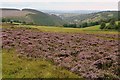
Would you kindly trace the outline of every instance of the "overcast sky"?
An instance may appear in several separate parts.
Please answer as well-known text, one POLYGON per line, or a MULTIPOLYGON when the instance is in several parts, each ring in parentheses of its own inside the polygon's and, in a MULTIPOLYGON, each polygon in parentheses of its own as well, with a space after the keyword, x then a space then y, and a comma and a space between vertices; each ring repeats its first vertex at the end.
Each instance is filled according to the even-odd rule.
POLYGON ((118 0, 105 0, 104 2, 102 1, 97 2, 99 1, 97 0, 98 1, 92 0, 93 1, 87 0, 88 1, 84 0, 83 2, 83 0, 79 1, 81 0, 77 1, 78 0, 74 1, 76 0, 70 1, 71 0, 63 2, 59 1, 61 2, 53 1, 54 2, 46 1, 38 1, 32 0, 28 2, 23 2, 28 0, 21 1, 23 0, 9 0, 6 2, 7 1, 2 1, 1 5, 0 6, 2 8, 19 8, 17 9, 29 8, 41 10, 118 10, 118 0))

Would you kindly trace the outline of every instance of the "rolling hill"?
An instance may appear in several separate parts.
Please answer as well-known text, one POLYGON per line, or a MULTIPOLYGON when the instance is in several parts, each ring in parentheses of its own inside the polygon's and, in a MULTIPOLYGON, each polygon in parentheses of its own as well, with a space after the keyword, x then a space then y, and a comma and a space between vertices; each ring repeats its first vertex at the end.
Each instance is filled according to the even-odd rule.
POLYGON ((79 23, 77 24, 84 22, 94 22, 92 21, 96 22, 94 21, 107 20, 113 18, 117 19, 118 17, 118 12, 116 11, 100 11, 102 12, 98 12, 85 14, 74 15, 72 14, 73 15, 67 14, 67 17, 66 14, 63 14, 59 16, 61 17, 66 21, 70 23, 79 23))
POLYGON ((59 26, 63 25, 64 21, 59 17, 55 15, 52 14, 52 15, 45 13, 42 12, 37 10, 31 9, 21 9, 23 10, 15 9, 11 9, 4 8, 0 9, 2 12, 2 18, 8 18, 14 20, 19 20, 23 22, 24 20, 26 23, 30 23, 31 22, 37 25, 42 25, 47 26, 47 25, 51 26, 55 25, 53 26, 59 26))

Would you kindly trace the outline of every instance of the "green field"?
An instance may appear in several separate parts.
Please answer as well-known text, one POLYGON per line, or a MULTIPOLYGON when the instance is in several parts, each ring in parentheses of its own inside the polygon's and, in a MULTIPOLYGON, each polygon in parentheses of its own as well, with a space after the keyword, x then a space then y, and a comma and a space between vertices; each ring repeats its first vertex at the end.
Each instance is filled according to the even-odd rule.
MULTIPOLYGON (((100 27, 100 25, 97 25, 84 28, 70 28, 60 27, 52 26, 54 27, 48 26, 28 26, 24 25, 24 27, 28 27, 40 29, 41 31, 54 32, 62 32, 75 33, 82 33, 80 32, 85 33, 93 33, 106 34, 118 34, 118 31, 112 30, 102 30, 98 27, 100 27)), ((105 24, 107 25, 110 23, 105 24)), ((118 22, 119 21, 115 22, 118 23, 118 22)))
MULTIPOLYGON (((96 33, 101 34, 118 34, 118 31, 112 30, 103 30, 99 29, 100 25, 93 26, 84 28, 67 28, 63 27, 49 26, 42 26, 28 25, 15 25, 15 27, 21 27, 34 28, 41 30, 39 31, 52 32, 61 32, 74 33, 88 33, 92 34, 93 33, 98 34, 96 33)), ((3 26, 4 29, 6 26, 3 26)), ((8 29, 8 26, 7 27, 8 29)))

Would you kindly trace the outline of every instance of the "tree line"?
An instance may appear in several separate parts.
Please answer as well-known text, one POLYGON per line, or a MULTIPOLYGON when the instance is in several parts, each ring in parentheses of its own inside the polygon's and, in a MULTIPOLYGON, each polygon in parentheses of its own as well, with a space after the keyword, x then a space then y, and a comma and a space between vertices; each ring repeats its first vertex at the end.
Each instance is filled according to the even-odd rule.
POLYGON ((118 25, 114 19, 111 19, 109 23, 108 24, 107 26, 106 22, 101 22, 100 27, 101 30, 105 29, 104 30, 106 29, 111 30, 120 30, 120 22, 118 22, 118 25))
POLYGON ((18 20, 6 18, 2 18, 1 22, 2 20, 2 24, 3 23, 7 22, 5 23, 11 23, 11 24, 15 22, 15 23, 19 23, 27 25, 33 25, 35 23, 31 22, 27 22, 18 20))
POLYGON ((101 30, 106 29, 112 29, 116 30, 120 29, 120 22, 117 23, 119 24, 116 24, 116 21, 119 21, 115 19, 113 18, 109 18, 111 19, 108 19, 104 20, 106 19, 93 22, 91 22, 87 23, 89 22, 84 22, 80 24, 73 24, 75 23, 71 24, 64 24, 63 27, 77 28, 84 28, 93 26, 98 25, 100 25, 100 28, 101 30), (107 26, 106 23, 109 23, 107 26))
POLYGON ((71 24, 64 24, 63 27, 67 27, 76 28, 83 28, 92 26, 99 25, 99 22, 88 22, 90 23, 85 22, 84 23, 78 24, 73 24, 75 23, 71 24))
MULTIPOLYGON (((89 22, 83 22, 79 24, 80 23, 75 24, 77 23, 68 24, 70 23, 67 24, 64 24, 63 27, 67 27, 76 28, 84 28, 93 26, 98 25, 99 25, 103 22, 108 23, 114 18, 110 18, 108 19, 102 19, 97 21, 89 22)), ((117 19, 113 19, 116 20, 117 22, 117 19)))

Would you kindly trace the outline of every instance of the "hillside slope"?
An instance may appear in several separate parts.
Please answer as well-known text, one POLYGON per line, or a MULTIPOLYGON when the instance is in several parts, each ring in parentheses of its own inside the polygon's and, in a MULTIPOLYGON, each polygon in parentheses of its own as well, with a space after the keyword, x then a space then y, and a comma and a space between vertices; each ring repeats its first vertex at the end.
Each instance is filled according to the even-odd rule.
POLYGON ((61 15, 63 19, 67 21, 67 22, 74 23, 88 22, 96 21, 105 20, 103 19, 107 20, 113 18, 117 19, 118 17, 118 12, 116 11, 104 11, 100 12, 93 13, 85 14, 77 15, 70 17, 72 16, 68 17, 64 16, 66 15, 61 15))
POLYGON ((32 20, 33 19, 34 22, 39 25, 45 25, 54 26, 52 25, 56 26, 59 25, 60 27, 63 23, 63 22, 61 18, 57 16, 52 14, 53 15, 50 15, 46 13, 41 12, 36 10, 28 9, 24 9, 21 11, 28 11, 33 13, 37 13, 35 14, 29 14, 29 16, 32 20))
POLYGON ((9 9, 5 8, 7 9, 0 9, 1 12, 2 10, 2 18, 7 18, 15 20, 19 20, 23 22, 24 20, 26 23, 30 23, 31 22, 37 25, 45 25, 48 26, 46 25, 53 26, 59 26, 63 25, 64 21, 59 17, 55 15, 50 15, 46 13, 43 13, 43 12, 32 9, 21 9, 23 10, 15 9, 9 9))

